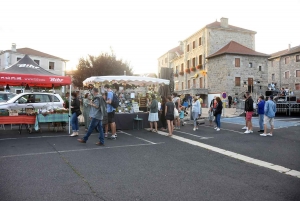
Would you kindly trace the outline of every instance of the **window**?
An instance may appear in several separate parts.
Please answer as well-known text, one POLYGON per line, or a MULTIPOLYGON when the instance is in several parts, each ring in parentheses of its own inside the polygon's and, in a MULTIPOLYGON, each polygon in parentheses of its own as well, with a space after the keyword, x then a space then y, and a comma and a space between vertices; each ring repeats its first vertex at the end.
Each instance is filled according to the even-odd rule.
POLYGON ((199 80, 199 84, 200 86, 198 87, 203 88, 203 78, 200 78, 199 80))
POLYGON ((35 63, 39 65, 40 65, 40 61, 38 60, 34 60, 35 63))
POLYGON ((184 64, 182 62, 181 67, 181 72, 185 71, 184 70, 184 64))
POLYGON ((235 58, 235 67, 240 67, 240 58, 235 58))
POLYGON ((195 41, 193 41, 193 49, 195 49, 195 41))
POLYGON ((193 79, 193 88, 196 88, 196 81, 197 80, 193 79))
POLYGON ((290 71, 286 71, 284 74, 284 77, 287 79, 290 77, 289 72, 290 71))
POLYGON ((17 57, 17 61, 18 61, 22 58, 19 57, 17 57))
POLYGON ((259 66, 259 71, 262 71, 262 66, 259 66))
POLYGON ((54 62, 49 62, 49 70, 54 70, 54 62))
MULTIPOLYGON (((56 96, 48 95, 50 100, 50 102, 60 102, 60 101, 56 96), (52 100, 53 98, 54 96, 54 101, 52 100)), ((47 98, 46 97, 46 99, 47 99, 47 98)))
POLYGON ((175 69, 175 73, 178 73, 178 66, 176 66, 175 69))
POLYGON ((187 60, 187 68, 191 67, 190 66, 190 60, 187 60))
POLYGON ((254 67, 252 66, 252 62, 249 63, 249 68, 250 68, 254 67))
POLYGON ((165 58, 165 63, 167 63, 167 58, 165 58))
POLYGON ((202 55, 199 55, 199 64, 202 64, 202 55))
POLYGON ((190 89, 190 80, 188 80, 188 89, 190 89))
POLYGON ((240 77, 235 77, 235 86, 241 86, 240 83, 240 77))
POLYGON ((178 91, 179 89, 179 83, 177 83, 179 82, 175 83, 175 91, 178 91))
POLYGON ((290 59, 291 58, 287 57, 285 59, 285 64, 288 64, 290 59))
POLYGON ((296 83, 295 86, 295 90, 300 90, 300 83, 296 83))
POLYGON ((163 64, 163 60, 162 59, 161 64, 163 64))
POLYGON ((184 90, 184 82, 182 82, 181 85, 181 89, 184 90))
POLYGON ((272 68, 274 64, 273 63, 273 59, 271 62, 271 66, 272 68))
POLYGON ((196 65, 195 59, 197 58, 193 58, 192 63, 192 67, 196 67, 196 66, 195 63, 196 65))
MULTIPOLYGON (((38 103, 47 102, 51 102, 52 98, 51 96, 51 101, 49 95, 43 94, 36 94, 35 97, 35 102, 38 103)), ((54 96, 55 98, 54 97, 54 102, 60 102, 56 100, 58 98, 54 96)))
POLYGON ((296 62, 300 62, 300 55, 296 55, 296 62))
POLYGON ((300 70, 296 70, 296 77, 300 77, 300 70))
POLYGON ((199 46, 203 45, 202 44, 202 38, 200 36, 199 41, 199 46))
POLYGON ((272 74, 272 81, 275 81, 275 74, 272 74))
POLYGON ((189 43, 187 46, 187 52, 189 52, 189 43))

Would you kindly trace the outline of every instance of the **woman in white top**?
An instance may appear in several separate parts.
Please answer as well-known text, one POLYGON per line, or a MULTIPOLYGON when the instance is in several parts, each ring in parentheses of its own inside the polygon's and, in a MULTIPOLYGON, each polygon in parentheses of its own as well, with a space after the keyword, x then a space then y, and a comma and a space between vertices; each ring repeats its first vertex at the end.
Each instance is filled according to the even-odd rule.
POLYGON ((195 96, 193 97, 192 106, 192 115, 194 122, 194 126, 193 130, 196 131, 194 130, 198 130, 197 123, 196 119, 197 121, 197 117, 198 119, 201 115, 201 105, 197 97, 195 96))

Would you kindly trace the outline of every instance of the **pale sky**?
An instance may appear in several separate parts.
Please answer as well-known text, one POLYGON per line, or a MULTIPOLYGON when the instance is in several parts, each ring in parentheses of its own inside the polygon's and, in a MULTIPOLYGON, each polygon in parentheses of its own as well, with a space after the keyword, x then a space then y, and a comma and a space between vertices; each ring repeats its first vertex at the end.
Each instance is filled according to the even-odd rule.
POLYGON ((27 47, 70 60, 67 64, 67 68, 75 68, 80 57, 85 57, 89 54, 98 55, 104 52, 110 52, 110 46, 117 57, 129 62, 135 73, 157 73, 157 58, 169 50, 177 46, 179 41, 185 39, 208 24, 223 17, 229 18, 229 24, 257 32, 256 37, 256 51, 270 54, 287 48, 290 43, 292 47, 300 45, 300 30, 299 26, 300 14, 300 0, 271 1, 267 0, 254 0, 250 1, 236 0, 209 0, 205 1, 195 0, 187 0, 181 1, 169 0, 83 0, 6 0, 0 2, 0 50, 11 49, 11 44, 16 43, 18 48, 27 47))

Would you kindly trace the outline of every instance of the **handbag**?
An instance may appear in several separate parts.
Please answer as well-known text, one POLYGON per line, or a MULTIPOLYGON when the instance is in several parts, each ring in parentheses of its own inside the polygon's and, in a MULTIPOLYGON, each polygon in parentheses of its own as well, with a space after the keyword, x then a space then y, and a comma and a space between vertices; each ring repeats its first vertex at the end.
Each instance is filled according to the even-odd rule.
POLYGON ((81 110, 80 109, 76 111, 76 113, 77 117, 82 114, 81 110))
POLYGON ((174 107, 174 117, 178 117, 179 116, 179 112, 178 112, 177 108, 174 107))

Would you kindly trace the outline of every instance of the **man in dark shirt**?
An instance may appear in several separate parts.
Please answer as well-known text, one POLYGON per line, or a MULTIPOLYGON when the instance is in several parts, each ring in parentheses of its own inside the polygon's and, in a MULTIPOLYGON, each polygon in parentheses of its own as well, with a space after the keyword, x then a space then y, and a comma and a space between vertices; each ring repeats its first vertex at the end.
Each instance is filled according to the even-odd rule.
POLYGON ((231 108, 232 102, 232 96, 229 95, 228 98, 228 102, 229 108, 231 108))
POLYGON ((247 130, 243 133, 250 134, 248 133, 253 133, 252 126, 252 117, 254 109, 253 106, 253 100, 250 94, 250 92, 246 92, 245 108, 246 118, 246 122, 247 130))

